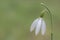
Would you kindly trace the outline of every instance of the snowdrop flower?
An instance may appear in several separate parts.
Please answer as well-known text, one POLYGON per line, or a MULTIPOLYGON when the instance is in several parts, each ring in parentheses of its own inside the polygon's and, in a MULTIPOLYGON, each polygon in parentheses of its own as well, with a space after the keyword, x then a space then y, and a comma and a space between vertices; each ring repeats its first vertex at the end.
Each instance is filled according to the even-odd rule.
POLYGON ((42 36, 43 35, 44 35, 46 31, 46 24, 42 17, 40 18, 40 17, 36 19, 36 21, 35 19, 31 25, 30 32, 32 32, 35 28, 35 35, 37 36, 41 29, 42 36))
POLYGON ((52 14, 47 6, 43 3, 41 3, 41 7, 42 6, 45 8, 41 13, 40 17, 33 21, 33 23, 31 25, 30 32, 32 32, 35 28, 35 35, 37 36, 39 33, 41 29, 41 34, 44 35, 46 31, 46 24, 43 18, 43 17, 45 14, 46 11, 49 15, 51 20, 51 40, 53 40, 53 25, 52 14))

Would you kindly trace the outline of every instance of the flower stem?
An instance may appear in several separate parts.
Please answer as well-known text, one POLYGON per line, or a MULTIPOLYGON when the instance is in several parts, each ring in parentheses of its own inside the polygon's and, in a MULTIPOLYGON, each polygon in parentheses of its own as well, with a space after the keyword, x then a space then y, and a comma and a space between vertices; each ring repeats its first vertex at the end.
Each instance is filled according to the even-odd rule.
POLYGON ((51 22, 51 40, 53 40, 53 27, 52 18, 52 14, 48 8, 45 4, 41 3, 42 6, 46 8, 50 16, 51 22))

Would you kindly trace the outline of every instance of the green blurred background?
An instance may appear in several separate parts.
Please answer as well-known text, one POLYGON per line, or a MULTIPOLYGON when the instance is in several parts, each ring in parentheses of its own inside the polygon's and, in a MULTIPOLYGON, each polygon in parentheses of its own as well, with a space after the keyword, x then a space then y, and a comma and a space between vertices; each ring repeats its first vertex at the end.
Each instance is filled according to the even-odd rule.
POLYGON ((31 33, 30 30, 31 23, 34 22, 32 21, 39 17, 42 10, 45 9, 39 4, 42 2, 46 4, 52 13, 53 15, 53 22, 54 34, 53 39, 56 40, 60 40, 60 28, 59 30, 60 26, 60 0, 0 0, 0 40, 52 40, 50 38, 52 37, 50 36, 51 30, 51 26, 50 19, 47 13, 44 17, 44 18, 46 22, 47 26, 46 29, 46 33, 43 37, 41 34, 41 32, 37 35, 39 36, 35 36, 34 32, 31 33))

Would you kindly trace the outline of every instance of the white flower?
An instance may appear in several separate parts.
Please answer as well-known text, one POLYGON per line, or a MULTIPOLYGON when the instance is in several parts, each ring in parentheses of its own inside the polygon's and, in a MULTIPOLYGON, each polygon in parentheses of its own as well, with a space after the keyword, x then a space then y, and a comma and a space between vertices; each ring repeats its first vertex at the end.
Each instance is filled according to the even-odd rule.
POLYGON ((35 34, 36 36, 39 32, 41 28, 41 30, 42 35, 44 35, 46 31, 46 24, 44 20, 42 19, 44 18, 36 18, 38 19, 34 20, 31 26, 30 31, 31 33, 35 28, 35 34))

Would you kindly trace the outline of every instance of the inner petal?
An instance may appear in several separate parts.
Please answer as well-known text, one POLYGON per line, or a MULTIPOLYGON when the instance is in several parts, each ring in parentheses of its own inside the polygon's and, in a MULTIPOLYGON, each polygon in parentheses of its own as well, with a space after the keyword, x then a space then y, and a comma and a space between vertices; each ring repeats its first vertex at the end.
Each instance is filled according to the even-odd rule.
POLYGON ((36 27, 35 34, 36 35, 39 33, 41 26, 42 19, 40 18, 38 22, 36 27))

